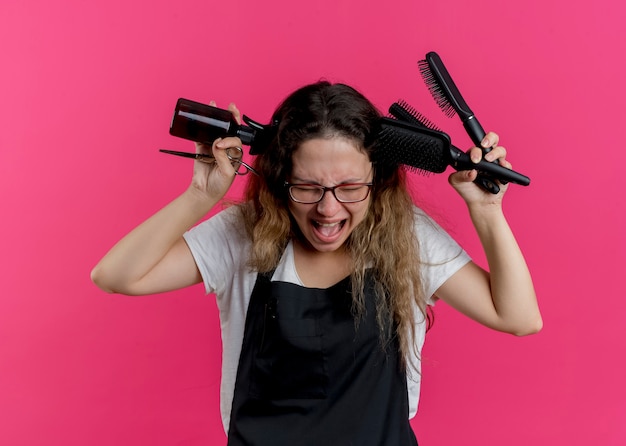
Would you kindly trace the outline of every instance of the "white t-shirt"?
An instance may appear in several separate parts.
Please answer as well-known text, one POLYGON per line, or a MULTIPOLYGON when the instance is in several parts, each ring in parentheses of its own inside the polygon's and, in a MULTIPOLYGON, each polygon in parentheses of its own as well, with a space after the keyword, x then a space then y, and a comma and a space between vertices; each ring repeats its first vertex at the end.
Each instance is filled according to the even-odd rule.
MULTIPOLYGON (((258 275, 247 266, 251 242, 247 236, 241 214, 237 207, 231 207, 191 229, 184 236, 204 281, 206 292, 216 294, 220 318, 223 348, 220 400, 221 413, 225 431, 228 430, 238 364, 243 340, 246 314, 253 288, 258 275)), ((420 209, 415 208, 415 222, 420 248, 424 291, 430 305, 434 304, 432 296, 443 283, 470 260, 466 252, 438 225, 420 209)), ((295 268, 292 242, 289 242, 271 281, 283 281, 303 286, 295 268)), ((417 413, 420 385, 420 357, 414 357, 408 362, 412 364, 408 373, 409 419, 417 413)), ((420 352, 424 342, 426 327, 425 321, 421 321, 416 328, 416 343, 420 352)), ((417 320, 424 319, 416 308, 417 320)))

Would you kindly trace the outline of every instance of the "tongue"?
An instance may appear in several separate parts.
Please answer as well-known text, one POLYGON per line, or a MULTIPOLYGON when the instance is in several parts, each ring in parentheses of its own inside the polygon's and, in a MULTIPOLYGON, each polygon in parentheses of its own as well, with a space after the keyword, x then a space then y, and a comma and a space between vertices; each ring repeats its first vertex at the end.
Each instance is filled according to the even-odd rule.
POLYGON ((337 234, 341 229, 342 224, 335 224, 333 225, 318 225, 317 228, 320 234, 326 237, 331 237, 337 234))

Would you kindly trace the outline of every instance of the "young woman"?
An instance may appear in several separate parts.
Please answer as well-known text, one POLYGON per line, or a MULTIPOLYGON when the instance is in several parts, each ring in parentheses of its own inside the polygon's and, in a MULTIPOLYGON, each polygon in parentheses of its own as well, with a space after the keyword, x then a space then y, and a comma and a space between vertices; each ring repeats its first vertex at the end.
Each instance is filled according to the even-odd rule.
MULTIPOLYGON (((488 260, 490 273, 483 270, 435 223, 411 202, 402 169, 377 162, 376 124, 381 115, 365 97, 346 85, 321 82, 303 87, 290 95, 277 109, 272 118, 277 124, 276 135, 256 158, 245 201, 194 227, 225 195, 240 167, 230 154, 242 141, 231 137, 215 141, 210 148, 197 143, 197 152, 214 154, 214 163, 195 162, 191 184, 181 195, 126 236, 108 252, 92 272, 94 283, 107 292, 135 295, 159 293, 204 282, 207 293, 216 293, 222 326, 223 362, 221 409, 229 445, 417 445, 408 420, 415 414, 419 394, 420 352, 424 340, 427 307, 440 298, 469 317, 495 330, 524 335, 540 331, 542 322, 529 272, 500 205, 507 186, 497 196, 484 192, 473 183, 477 171, 455 172, 449 182, 465 201, 488 260)), ((486 157, 510 168, 496 134, 488 133, 482 144, 494 148, 486 157)), ((472 159, 480 160, 482 153, 479 148, 471 148, 472 159)), ((233 104, 229 109, 238 120, 240 113, 233 104)))

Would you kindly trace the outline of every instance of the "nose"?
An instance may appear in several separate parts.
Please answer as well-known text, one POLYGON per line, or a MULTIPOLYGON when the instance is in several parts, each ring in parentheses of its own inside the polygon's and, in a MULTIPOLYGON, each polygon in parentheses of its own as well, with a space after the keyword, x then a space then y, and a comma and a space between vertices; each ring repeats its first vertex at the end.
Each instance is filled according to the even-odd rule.
POLYGON ((331 190, 325 190, 324 194, 321 200, 317 204, 317 211, 320 215, 331 216, 338 212, 342 205, 336 198, 331 190))

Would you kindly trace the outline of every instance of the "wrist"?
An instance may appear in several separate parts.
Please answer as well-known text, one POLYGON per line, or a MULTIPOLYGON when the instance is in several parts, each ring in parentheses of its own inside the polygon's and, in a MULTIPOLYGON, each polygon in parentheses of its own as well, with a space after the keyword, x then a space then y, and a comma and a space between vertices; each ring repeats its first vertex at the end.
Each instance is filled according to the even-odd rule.
POLYGON ((214 196, 202 189, 197 187, 192 183, 183 194, 186 199, 194 209, 201 210, 205 213, 209 211, 221 198, 221 196, 214 196))
POLYGON ((505 219, 502 207, 501 202, 496 203, 492 202, 490 203, 472 203, 467 205, 470 216, 475 225, 484 224, 490 225, 505 219))

